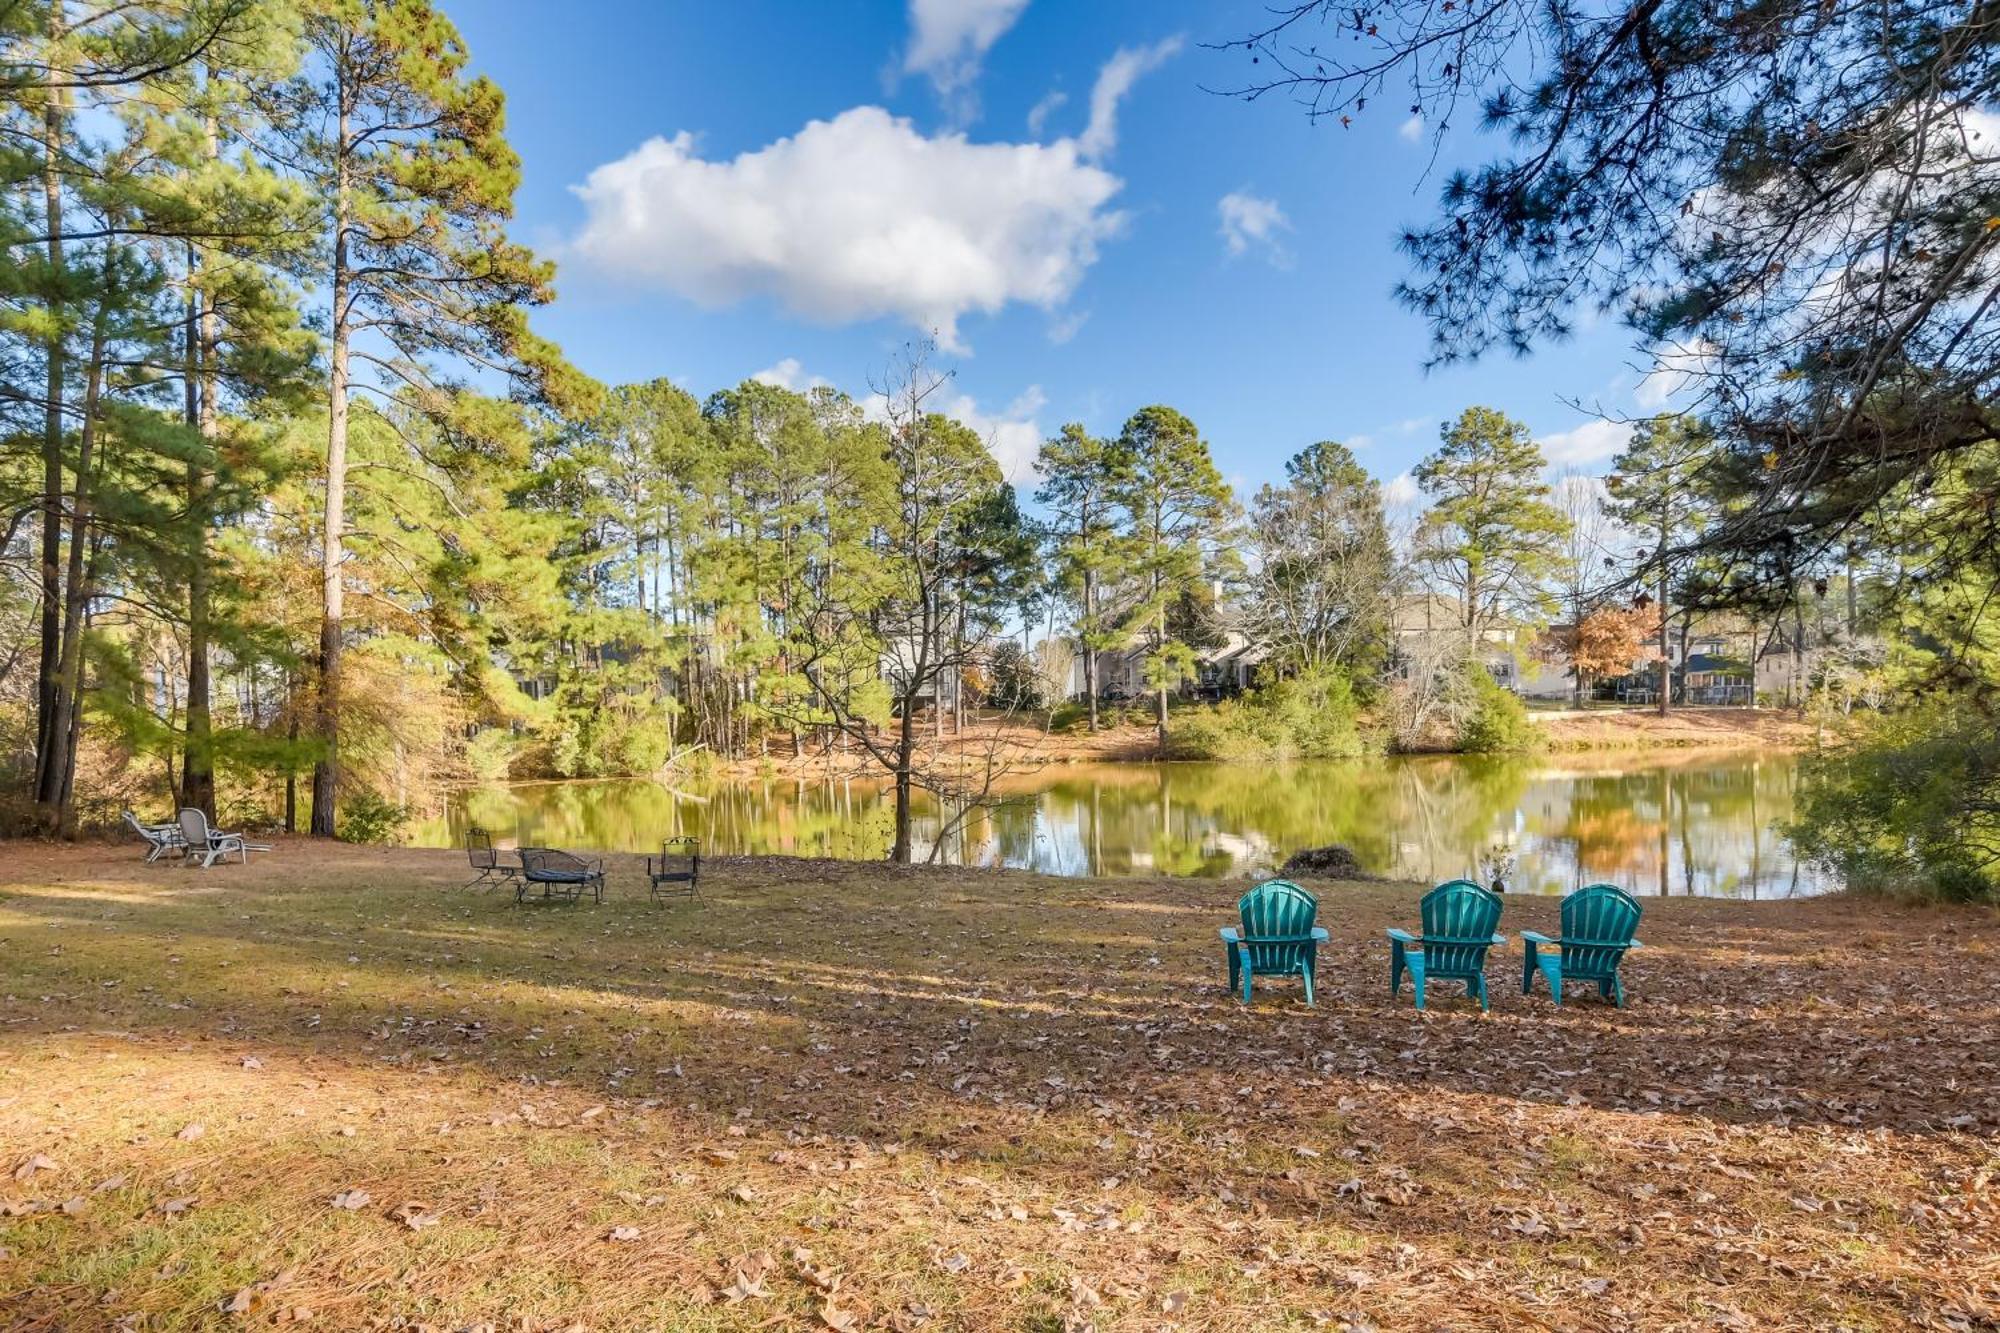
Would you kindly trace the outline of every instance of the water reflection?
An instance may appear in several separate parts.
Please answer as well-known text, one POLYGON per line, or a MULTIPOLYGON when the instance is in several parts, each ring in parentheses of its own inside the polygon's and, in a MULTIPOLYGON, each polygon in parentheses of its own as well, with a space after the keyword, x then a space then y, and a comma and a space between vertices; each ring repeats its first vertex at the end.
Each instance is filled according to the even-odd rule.
MULTIPOLYGON (((1835 886, 1797 861, 1774 827, 1791 815, 1797 767, 1792 757, 1748 754, 1659 762, 1597 756, 1544 759, 1442 757, 1265 767, 1206 764, 1070 766, 1015 780, 1003 805, 951 822, 937 859, 953 864, 1004 865, 1063 875, 1233 876, 1268 871, 1299 847, 1344 842, 1374 871, 1425 882, 1479 873, 1498 848, 1515 855, 1515 891, 1561 892, 1602 878, 1639 893, 1753 897, 1806 896, 1835 886)), ((466 824, 481 824, 505 840, 599 850, 650 851, 667 834, 695 834, 712 853, 880 858, 891 841, 890 808, 880 784, 789 780, 730 781, 691 790, 638 781, 535 784, 458 792, 444 816, 415 830, 421 845, 459 846, 466 824)), ((916 817, 918 854, 929 854, 947 821, 933 805, 916 817)))

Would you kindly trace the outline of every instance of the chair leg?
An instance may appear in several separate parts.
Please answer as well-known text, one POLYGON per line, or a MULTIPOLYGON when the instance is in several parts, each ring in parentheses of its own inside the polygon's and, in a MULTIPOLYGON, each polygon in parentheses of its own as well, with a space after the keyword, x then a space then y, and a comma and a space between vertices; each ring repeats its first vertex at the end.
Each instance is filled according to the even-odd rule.
POLYGON ((1306 1004, 1310 1007, 1316 1007, 1314 964, 1309 960, 1305 965, 1302 972, 1306 1004))
POLYGON ((1406 952, 1405 962, 1410 973, 1414 988, 1415 1008, 1422 1011, 1426 1008, 1426 985, 1422 955, 1411 955, 1406 952))
POLYGON ((1228 982, 1228 989, 1232 994, 1239 989, 1241 981, 1237 951, 1232 947, 1225 944, 1226 963, 1228 982))
POLYGON ((1625 1005, 1622 981, 1615 972, 1609 980, 1609 993, 1616 1007, 1622 1009, 1625 1005))
POLYGON ((1483 1012, 1488 1012, 1490 1008, 1485 977, 1482 973, 1469 984, 1469 988, 1476 996, 1483 1012))
POLYGON ((1561 961, 1559 957, 1543 957, 1540 961, 1540 969, 1547 980, 1555 1004, 1560 1008, 1563 998, 1563 978, 1561 968, 1561 961))
POLYGON ((1391 940, 1390 970, 1391 974, 1391 995, 1393 1000, 1399 995, 1401 978, 1406 966, 1406 949, 1401 941, 1391 940))

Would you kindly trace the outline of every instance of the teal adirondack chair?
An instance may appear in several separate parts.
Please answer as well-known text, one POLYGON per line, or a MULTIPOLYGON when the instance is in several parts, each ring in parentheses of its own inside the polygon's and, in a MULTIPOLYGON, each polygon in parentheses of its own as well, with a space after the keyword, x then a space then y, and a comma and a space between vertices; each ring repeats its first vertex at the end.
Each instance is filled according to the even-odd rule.
POLYGON ((1597 983, 1600 993, 1622 1009, 1625 1000, 1618 969, 1625 952, 1644 946, 1633 936, 1641 916, 1641 906, 1627 893, 1611 884, 1599 883, 1577 890, 1564 900, 1561 910, 1561 939, 1553 939, 1533 931, 1523 931, 1525 950, 1522 981, 1523 994, 1530 993, 1536 970, 1546 977, 1555 1003, 1561 1005, 1564 979, 1597 983))
POLYGON ((1269 880, 1255 887, 1238 901, 1241 927, 1223 927, 1218 933, 1225 944, 1230 990, 1240 989, 1242 1002, 1250 1002, 1254 975, 1301 975, 1307 1004, 1313 1006, 1317 944, 1328 939, 1328 931, 1314 925, 1318 900, 1297 885, 1285 880, 1269 880))
POLYGON ((1502 911, 1501 897, 1471 881, 1457 880, 1440 885, 1426 894, 1421 903, 1422 937, 1392 927, 1386 932, 1391 942, 1391 969, 1392 997, 1399 995, 1402 976, 1406 968, 1413 982, 1416 1009, 1425 1009, 1427 982, 1442 979, 1465 981, 1468 995, 1477 998, 1483 1010, 1489 1007, 1484 971, 1488 949, 1505 943, 1505 936, 1494 932, 1502 911))

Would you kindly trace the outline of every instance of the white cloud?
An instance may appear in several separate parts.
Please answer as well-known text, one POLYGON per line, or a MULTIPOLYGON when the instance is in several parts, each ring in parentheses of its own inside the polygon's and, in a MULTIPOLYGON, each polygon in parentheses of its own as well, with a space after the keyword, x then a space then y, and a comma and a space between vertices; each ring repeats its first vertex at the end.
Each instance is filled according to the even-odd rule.
POLYGON ((1061 313, 1051 319, 1047 331, 1047 336, 1050 343, 1059 346, 1067 343, 1073 339, 1090 317, 1090 310, 1061 313))
POLYGON ((750 378, 754 381, 798 392, 803 392, 818 387, 831 387, 831 381, 817 375, 806 376, 798 358, 788 357, 782 359, 774 365, 754 373, 750 378))
POLYGON ((1397 133, 1404 141, 1415 142, 1422 137, 1425 127, 1425 122, 1420 114, 1413 114, 1400 124, 1397 133))
POLYGON ((1092 90, 1089 122, 1076 142, 1078 151, 1085 159, 1100 160, 1116 146, 1118 106, 1138 78, 1156 68, 1181 50, 1185 39, 1177 35, 1145 47, 1119 49, 1101 69, 1092 90))
MULTIPOLYGON (((1049 401, 1039 384, 1029 386, 998 412, 984 411, 975 397, 964 392, 941 393, 926 410, 936 411, 970 428, 984 441, 1010 483, 1029 477, 1044 434, 1036 418, 1049 401)), ((787 357, 751 376, 753 380, 798 392, 835 385, 823 376, 807 374, 798 358, 787 357)), ((866 420, 885 424, 889 419, 889 402, 879 390, 871 390, 855 400, 866 420)))
POLYGON ((1291 230, 1291 223, 1275 200, 1256 196, 1243 191, 1227 193, 1219 199, 1217 207, 1221 223, 1219 230, 1229 255, 1241 256, 1254 244, 1263 249, 1270 261, 1281 266, 1289 262, 1289 255, 1279 241, 1278 233, 1291 230))
POLYGON ((1018 482, 1030 477, 1044 434, 1035 417, 1048 402, 1039 385, 1031 385, 1000 411, 992 414, 982 411, 973 396, 961 394, 949 399, 940 410, 979 434, 999 464, 1004 477, 1010 482, 1018 482))
POLYGON ((1350 450, 1364 450, 1372 447, 1375 443, 1374 437, 1366 433, 1359 433, 1346 436, 1342 441, 1350 450))
POLYGON ((1048 145, 970 142, 962 132, 927 136, 879 107, 857 107, 730 160, 699 157, 692 134, 651 139, 625 157, 598 167, 577 190, 590 214, 574 245, 583 258, 621 279, 650 283, 712 307, 767 295, 801 318, 834 324, 891 315, 937 335, 946 349, 962 354, 957 321, 968 312, 992 313, 1015 301, 1057 311, 1096 260, 1099 244, 1121 231, 1125 215, 1106 207, 1123 182, 1086 160, 1077 143, 1066 139, 1048 145))
POLYGON ((1713 367, 1717 347, 1703 340, 1691 346, 1678 344, 1656 353, 1654 367, 1643 377, 1634 391, 1634 401, 1645 411, 1658 412, 1701 380, 1713 367))
POLYGON ((1414 505, 1419 501, 1421 493, 1411 472, 1405 470, 1383 485, 1383 499, 1385 508, 1392 510, 1406 508, 1414 505))
POLYGON ((1029 136, 1036 139, 1040 138, 1050 115, 1068 102, 1068 94, 1059 90, 1052 90, 1037 102, 1030 110, 1025 121, 1029 136))
POLYGON ((1633 429, 1631 424, 1598 419, 1585 423, 1573 429, 1540 437, 1537 442, 1549 464, 1555 467, 1588 465, 1610 459, 1626 447, 1633 429))
POLYGON ((986 52, 1013 26, 1026 6, 1028 0, 909 0, 909 20, 913 33, 903 61, 903 72, 927 76, 939 95, 948 99, 964 98, 977 78, 986 52))

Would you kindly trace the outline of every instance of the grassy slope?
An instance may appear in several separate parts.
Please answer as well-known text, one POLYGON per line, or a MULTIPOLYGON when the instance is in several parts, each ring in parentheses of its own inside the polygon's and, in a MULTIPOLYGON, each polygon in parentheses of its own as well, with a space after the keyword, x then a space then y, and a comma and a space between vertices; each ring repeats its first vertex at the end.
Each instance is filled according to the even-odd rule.
MULTIPOLYGON (((1494 957, 1492 1016, 1451 997, 1423 1017, 1387 1000, 1382 926, 1409 920, 1410 887, 1325 885, 1322 1003, 1309 1012, 1280 984, 1246 1010, 1222 992, 1218 926, 1238 884, 1089 881, 784 862, 717 865, 707 906, 650 907, 635 890, 636 858, 613 858, 613 898, 602 907, 531 909, 457 889, 462 864, 450 854, 290 845, 247 869, 142 869, 124 848, 8 849, 0 892, 0 1214, 0 1328, 243 1327, 627 1328, 1260 1328, 1957 1327, 1994 1315, 2000 1276, 2000 925, 1992 916, 1834 901, 1796 904, 1649 903, 1630 1010, 1518 995, 1518 943, 1494 957)), ((1515 899, 1503 927, 1554 928, 1553 901, 1515 899)))

